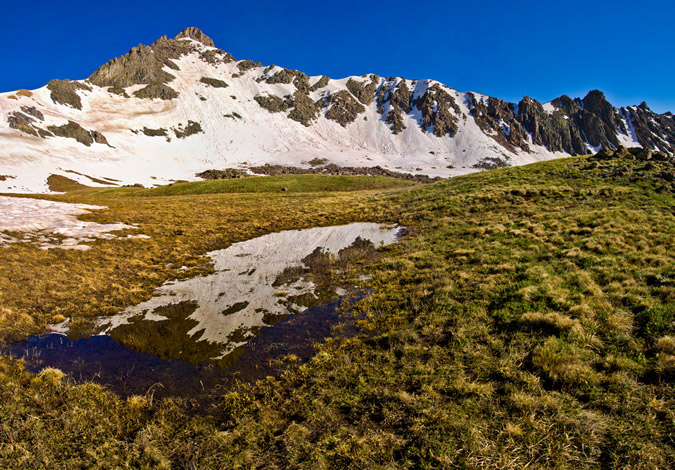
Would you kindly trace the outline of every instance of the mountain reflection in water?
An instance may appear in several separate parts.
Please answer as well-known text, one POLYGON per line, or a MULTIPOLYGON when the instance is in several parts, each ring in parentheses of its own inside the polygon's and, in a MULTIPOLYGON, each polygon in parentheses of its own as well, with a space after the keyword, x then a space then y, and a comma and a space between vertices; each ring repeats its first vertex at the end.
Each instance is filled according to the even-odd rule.
POLYGON ((112 317, 102 318, 97 322, 93 337, 74 340, 55 334, 34 337, 23 343, 12 345, 4 351, 26 359, 28 368, 36 370, 49 366, 61 368, 76 380, 93 380, 107 384, 120 394, 145 393, 154 383, 161 383, 164 392, 174 394, 195 393, 222 380, 224 376, 237 380, 254 379, 273 372, 272 359, 290 354, 309 358, 314 343, 327 337, 332 327, 340 321, 340 301, 333 300, 348 291, 360 274, 359 267, 370 262, 377 256, 376 247, 393 243, 399 236, 400 228, 371 223, 357 223, 348 225, 279 232, 235 244, 207 254, 213 259, 215 272, 206 276, 166 283, 155 290, 155 296, 112 317))

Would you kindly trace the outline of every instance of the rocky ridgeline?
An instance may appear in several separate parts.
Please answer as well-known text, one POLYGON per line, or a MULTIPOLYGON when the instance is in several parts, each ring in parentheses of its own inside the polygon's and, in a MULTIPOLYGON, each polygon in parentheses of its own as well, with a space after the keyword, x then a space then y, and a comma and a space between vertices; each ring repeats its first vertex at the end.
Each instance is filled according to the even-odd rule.
POLYGON ((563 152, 572 155, 588 154, 588 146, 615 148, 620 147, 619 134, 628 135, 627 122, 633 129, 638 141, 643 147, 670 152, 675 151, 675 121, 671 113, 660 115, 650 110, 645 103, 635 107, 616 109, 608 102, 601 91, 592 90, 582 99, 573 99, 565 95, 552 101, 553 112, 548 112, 541 103, 528 97, 523 98, 518 104, 504 102, 496 98, 488 98, 487 103, 477 100, 472 94, 472 108, 471 113, 481 129, 511 151, 516 147, 529 152, 528 133, 533 144, 543 146, 554 152, 563 152))
MULTIPOLYGON (((253 98, 257 105, 271 113, 280 113, 306 127, 311 127, 322 117, 347 128, 358 120, 367 120, 375 111, 379 114, 377 125, 384 126, 394 135, 415 130, 442 139, 453 139, 471 118, 487 137, 512 154, 523 152, 543 153, 532 146, 543 146, 550 151, 573 155, 588 154, 594 148, 618 149, 624 143, 635 140, 644 148, 671 153, 675 151, 675 118, 671 113, 659 114, 652 111, 644 102, 638 106, 617 109, 608 102, 601 91, 592 90, 582 99, 562 96, 545 105, 526 96, 518 104, 470 93, 459 93, 439 83, 428 80, 406 80, 399 77, 384 78, 374 74, 350 78, 339 85, 325 76, 310 78, 303 72, 271 65, 267 67, 251 60, 238 61, 230 54, 214 47, 214 42, 199 29, 191 27, 184 30, 171 40, 164 35, 149 46, 139 45, 127 53, 104 64, 85 81, 53 80, 47 84, 51 99, 56 104, 82 111, 82 97, 92 92, 92 85, 106 88, 109 93, 129 99, 177 100, 181 94, 170 86, 179 67, 175 61, 188 54, 195 54, 206 63, 212 65, 236 62, 235 72, 221 77, 222 69, 215 69, 195 82, 195 86, 217 88, 237 87, 238 81, 254 81, 262 85, 292 85, 291 92, 277 95, 270 91, 259 91, 253 98), (127 92, 126 87, 144 85, 139 89, 127 92), (204 47, 183 38, 200 42, 204 47)), ((58 127, 41 125, 44 116, 36 109, 23 107, 7 113, 6 119, 10 127, 30 135, 46 138, 56 135, 70 137, 85 145, 107 142, 99 132, 84 129, 73 121, 58 127)), ((504 158, 493 155, 476 156, 472 167, 482 169, 511 164, 503 151, 504 158)), ((145 135, 167 137, 167 133, 148 128, 141 130, 145 135)), ((194 126, 180 138, 202 131, 194 126)), ((30 96, 29 90, 18 90, 15 95, 30 96)), ((225 115, 238 118, 238 113, 225 115)), ((282 87, 266 87, 275 91, 282 87)))
MULTIPOLYGON (((110 61, 94 72, 88 79, 90 83, 102 87, 111 87, 109 91, 119 94, 121 89, 134 85, 143 84, 148 86, 134 94, 140 98, 150 98, 173 99, 178 97, 178 93, 166 85, 176 77, 163 68, 179 70, 174 60, 198 50, 188 41, 180 41, 184 38, 190 38, 200 42, 209 47, 213 47, 213 41, 198 28, 190 27, 184 30, 173 39, 168 39, 165 35, 149 46, 140 44, 132 49, 125 55, 110 61)), ((201 59, 212 64, 221 62, 226 63, 235 60, 230 54, 218 49, 204 51, 199 51, 201 59)))
MULTIPOLYGON (((525 97, 517 104, 490 97, 481 100, 472 93, 467 93, 470 114, 483 132, 511 152, 531 151, 530 144, 545 146, 549 151, 578 155, 589 153, 589 148, 606 147, 616 148, 621 145, 620 135, 628 136, 631 131, 643 147, 670 152, 675 151, 675 120, 670 112, 662 115, 652 112, 645 103, 635 107, 617 109, 608 102, 601 91, 592 90, 582 99, 573 99, 565 95, 551 102, 552 111, 534 99, 525 97)), ((416 114, 419 129, 439 137, 454 137, 457 132, 460 118, 465 118, 455 100, 443 85, 433 83, 421 96, 415 97, 405 80, 398 78, 383 79, 376 75, 371 75, 362 80, 349 79, 345 89, 330 93, 314 102, 308 96, 315 87, 299 87, 292 96, 260 95, 254 97, 259 105, 271 112, 289 112, 288 117, 309 126, 322 111, 327 119, 333 120, 345 127, 355 121, 359 115, 365 113, 366 107, 375 102, 379 113, 394 135, 406 129, 404 114, 416 114)), ((284 70, 266 79, 266 83, 291 83, 291 79, 302 72, 284 70)))

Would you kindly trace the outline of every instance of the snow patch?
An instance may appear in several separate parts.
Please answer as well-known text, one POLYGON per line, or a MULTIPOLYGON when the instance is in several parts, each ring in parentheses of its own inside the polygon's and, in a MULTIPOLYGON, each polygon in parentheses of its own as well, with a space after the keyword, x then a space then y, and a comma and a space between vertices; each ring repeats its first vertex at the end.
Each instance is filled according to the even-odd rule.
MULTIPOLYGON (((106 207, 83 204, 75 204, 27 198, 0 196, 0 246, 6 246, 11 243, 19 242, 36 244, 42 249, 60 248, 64 249, 87 250, 91 247, 81 242, 90 242, 96 239, 110 239, 119 238, 109 232, 138 228, 121 223, 109 224, 103 224, 78 220, 77 215, 88 214, 92 210, 106 209, 106 207), (22 238, 18 238, 3 232, 18 232, 22 234, 22 238)), ((146 235, 130 235, 126 238, 150 238, 146 235)))

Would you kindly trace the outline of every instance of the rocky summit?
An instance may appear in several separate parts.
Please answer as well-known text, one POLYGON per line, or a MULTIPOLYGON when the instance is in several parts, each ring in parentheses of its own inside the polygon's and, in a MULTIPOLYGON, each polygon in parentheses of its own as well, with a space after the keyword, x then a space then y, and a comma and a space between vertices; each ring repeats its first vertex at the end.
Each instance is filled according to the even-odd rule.
POLYGON ((179 180, 196 180, 199 172, 278 165, 310 170, 318 160, 331 167, 378 168, 391 172, 444 177, 480 170, 594 152, 602 148, 636 147, 672 153, 675 149, 675 121, 671 113, 656 114, 645 104, 618 109, 609 103, 602 92, 594 89, 583 98, 560 97, 546 104, 526 97, 516 104, 477 93, 458 91, 436 81, 387 77, 371 74, 335 79, 323 75, 311 77, 300 71, 236 58, 218 47, 198 28, 188 27, 172 39, 163 36, 150 45, 138 45, 125 54, 106 63, 84 80, 53 80, 40 89, 0 93, 0 192, 43 192, 55 189, 48 182, 55 175, 89 186, 140 184, 148 186, 179 180))

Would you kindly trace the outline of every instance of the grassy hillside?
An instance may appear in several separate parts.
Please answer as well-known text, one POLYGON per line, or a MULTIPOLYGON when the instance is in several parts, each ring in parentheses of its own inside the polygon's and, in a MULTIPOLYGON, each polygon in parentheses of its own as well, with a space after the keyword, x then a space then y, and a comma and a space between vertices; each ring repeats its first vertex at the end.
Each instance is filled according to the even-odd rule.
MULTIPOLYGON (((72 386, 52 370, 35 377, 23 372, 20 365, 3 360, 0 384, 2 423, 0 455, 7 468, 67 468, 96 466, 118 468, 669 468, 675 460, 675 389, 675 257, 673 247, 675 194, 670 163, 576 158, 470 175, 394 193, 330 195, 224 195, 187 198, 135 199, 133 204, 114 198, 107 201, 112 210, 91 218, 141 222, 143 232, 153 235, 152 262, 182 257, 197 266, 198 254, 233 240, 296 224, 304 226, 358 220, 394 220, 411 228, 408 238, 385 249, 382 259, 370 269, 374 294, 359 304, 363 334, 356 339, 327 341, 305 365, 289 357, 286 375, 224 392, 209 416, 195 417, 187 403, 169 400, 159 403, 146 396, 122 400, 94 385, 72 386), (181 229, 184 245, 169 234, 181 229)), ((116 307, 148 295, 149 287, 131 295, 127 278, 150 273, 145 253, 133 252, 124 273, 102 269, 99 263, 111 263, 130 251, 123 241, 97 243, 88 260, 99 277, 116 281, 116 307)), ((36 277, 36 267, 53 265, 21 246, 23 260, 12 259, 13 267, 36 277)), ((4 284, 2 304, 35 317, 17 290, 8 295, 4 284)), ((96 309, 90 291, 69 288, 66 301, 96 309)), ((53 292, 45 289, 39 299, 50 305, 53 292)), ((103 204, 104 198, 91 196, 82 201, 103 204)), ((151 281, 159 283, 169 275, 159 272, 151 281)), ((72 273, 76 263, 61 268, 72 273)))
POLYGON ((155 287, 170 279, 191 277, 211 272, 210 259, 202 257, 204 253, 226 247, 233 243, 277 231, 364 221, 378 222, 393 219, 396 207, 384 207, 379 201, 398 185, 409 186, 407 181, 388 178, 350 176, 344 177, 302 176, 250 178, 251 182, 243 184, 247 190, 237 194, 237 179, 178 184, 155 189, 121 188, 78 191, 58 196, 36 196, 60 201, 86 203, 109 208, 79 217, 84 220, 106 223, 138 224, 138 229, 118 232, 122 235, 147 234, 151 239, 100 240, 88 243, 95 248, 84 252, 72 250, 41 250, 30 244, 17 243, 0 251, 0 342, 17 340, 42 330, 48 324, 71 318, 76 328, 86 329, 91 318, 115 313, 127 306, 136 304, 151 297, 155 287), (379 180, 387 189, 382 192, 355 190, 371 189, 379 180), (206 189, 213 190, 216 194, 188 194, 206 189), (285 185, 294 189, 284 192, 277 188, 285 185), (353 191, 340 191, 335 188, 353 188, 353 191), (320 187, 332 188, 330 192, 321 191, 320 187), (164 197, 174 194, 181 197, 164 197))
POLYGON ((335 192, 372 190, 398 188, 414 186, 416 183, 401 179, 379 176, 346 176, 324 175, 282 175, 278 176, 238 178, 192 182, 181 182, 150 189, 128 188, 104 189, 95 192, 100 196, 125 195, 141 196, 145 197, 208 194, 237 193, 300 192, 335 192))

